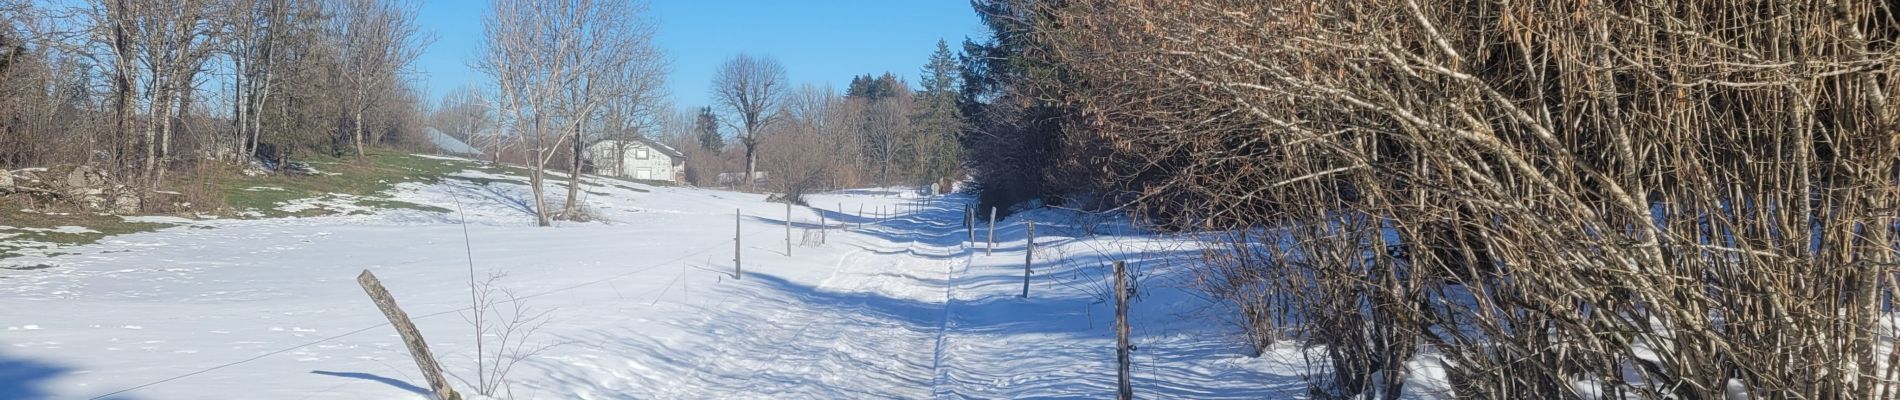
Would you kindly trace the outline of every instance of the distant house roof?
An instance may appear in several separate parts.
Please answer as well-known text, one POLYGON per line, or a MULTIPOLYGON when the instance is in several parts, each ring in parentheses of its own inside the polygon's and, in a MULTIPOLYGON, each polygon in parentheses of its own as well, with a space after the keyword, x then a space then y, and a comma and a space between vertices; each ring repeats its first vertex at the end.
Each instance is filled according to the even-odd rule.
MULTIPOLYGON (((632 140, 643 144, 664 154, 676 159, 685 159, 685 154, 671 147, 645 137, 636 135, 631 138, 632 140)), ((612 141, 618 141, 623 140, 620 138, 604 138, 596 140, 589 144, 590 147, 595 144, 612 141)))
POLYGON ((432 127, 427 127, 425 133, 431 142, 440 150, 445 153, 453 154, 474 155, 482 154, 481 151, 460 140, 446 134, 432 127))

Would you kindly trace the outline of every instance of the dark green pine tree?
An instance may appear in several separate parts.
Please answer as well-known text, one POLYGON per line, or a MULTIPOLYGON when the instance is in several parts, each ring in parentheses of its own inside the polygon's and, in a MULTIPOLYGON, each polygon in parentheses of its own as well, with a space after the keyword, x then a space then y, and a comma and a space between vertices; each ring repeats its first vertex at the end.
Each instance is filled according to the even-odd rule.
POLYGON ((935 51, 921 71, 921 89, 914 104, 916 111, 913 115, 913 129, 918 131, 917 139, 919 146, 919 178, 927 182, 939 178, 951 177, 961 165, 962 149, 958 139, 965 125, 958 104, 960 85, 958 64, 946 41, 940 40, 935 51))
POLYGON ((723 137, 720 135, 718 127, 718 118, 711 107, 703 107, 700 111, 695 122, 695 130, 699 144, 705 149, 715 151, 721 151, 725 146, 723 137))
POLYGON ((864 75, 854 76, 848 86, 846 92, 846 97, 863 99, 868 100, 875 100, 874 90, 872 87, 874 80, 869 73, 864 75))

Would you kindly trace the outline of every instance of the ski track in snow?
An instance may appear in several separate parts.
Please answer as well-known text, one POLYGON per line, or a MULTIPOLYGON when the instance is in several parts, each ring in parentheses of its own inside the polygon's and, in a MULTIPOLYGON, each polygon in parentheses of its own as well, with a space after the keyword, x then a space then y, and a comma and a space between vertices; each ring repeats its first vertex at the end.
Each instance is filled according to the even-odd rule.
MULTIPOLYGON (((181 220, 178 227, 108 238, 96 244, 58 249, 59 255, 0 260, 0 266, 46 264, 52 269, 0 270, 0 398, 88 398, 118 392, 113 398, 162 399, 239 398, 430 398, 405 348, 352 279, 362 269, 374 270, 421 329, 455 385, 468 395, 475 379, 473 329, 466 321, 469 251, 478 274, 506 273, 499 285, 552 316, 531 344, 553 346, 513 367, 506 390, 516 398, 607 399, 630 398, 1101 398, 1112 396, 1114 384, 1112 310, 1070 279, 1103 259, 1128 255, 1095 253, 1129 237, 1066 237, 1061 213, 1039 209, 998 224, 996 253, 968 242, 960 220, 967 196, 921 198, 899 188, 815 195, 812 204, 851 211, 799 207, 792 217, 802 230, 816 225, 820 212, 834 227, 825 244, 784 249, 784 205, 763 202, 760 195, 589 179, 587 200, 608 222, 533 228, 526 187, 514 182, 481 180, 399 185, 387 198, 454 209, 459 198, 465 215, 387 209, 366 215, 250 220, 181 220), (1061 247, 1071 260, 1037 260, 1030 298, 1020 298, 1024 246, 1021 217, 1044 220, 1038 246, 1061 247), (733 210, 740 209, 745 276, 732 279, 733 210), (919 203, 929 206, 879 221, 856 215, 856 210, 919 203)), ((1173 398, 1272 398, 1305 396, 1299 348, 1273 349, 1266 357, 1249 357, 1229 329, 1197 312, 1210 306, 1178 290, 1152 284, 1135 308, 1137 394, 1173 398)), ((470 170, 462 175, 509 178, 470 170)))

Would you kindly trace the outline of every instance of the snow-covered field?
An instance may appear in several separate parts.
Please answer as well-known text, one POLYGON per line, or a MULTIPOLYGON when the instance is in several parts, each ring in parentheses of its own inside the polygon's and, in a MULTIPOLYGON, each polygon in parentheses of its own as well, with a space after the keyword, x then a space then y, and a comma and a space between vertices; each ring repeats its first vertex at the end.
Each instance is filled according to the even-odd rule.
POLYGON ((97 244, 59 249, 61 256, 0 259, 0 264, 50 266, 31 270, 0 269, 0 398, 271 399, 337 398, 342 399, 429 398, 425 384, 398 337, 353 280, 364 268, 375 272, 416 322, 460 390, 468 392, 475 375, 473 329, 467 318, 470 256, 477 274, 506 273, 497 285, 520 297, 520 305, 550 313, 528 345, 548 347, 509 372, 509 398, 1105 398, 1113 395, 1115 379, 1111 303, 1104 301, 1107 260, 1129 259, 1142 271, 1142 293, 1132 312, 1138 397, 1255 399, 1302 396, 1304 364, 1291 347, 1252 358, 1202 300, 1173 288, 1178 274, 1164 259, 1186 255, 1185 245, 1141 236, 1085 235, 1097 223, 1056 211, 1034 211, 999 223, 993 255, 967 243, 961 216, 968 199, 959 196, 927 197, 869 189, 813 197, 813 206, 792 209, 796 243, 822 219, 831 225, 824 244, 785 246, 785 205, 763 202, 763 195, 603 181, 587 186, 586 200, 606 221, 532 227, 526 187, 502 181, 447 181, 437 184, 403 184, 391 195, 397 200, 465 211, 466 216, 412 210, 383 210, 364 215, 252 220, 197 220, 159 231, 111 237, 97 244), (1041 220, 1030 298, 1021 297, 1027 219, 1041 220), (735 210, 742 238, 743 280, 732 277, 735 210), (920 204, 916 212, 875 219, 858 211, 920 204))

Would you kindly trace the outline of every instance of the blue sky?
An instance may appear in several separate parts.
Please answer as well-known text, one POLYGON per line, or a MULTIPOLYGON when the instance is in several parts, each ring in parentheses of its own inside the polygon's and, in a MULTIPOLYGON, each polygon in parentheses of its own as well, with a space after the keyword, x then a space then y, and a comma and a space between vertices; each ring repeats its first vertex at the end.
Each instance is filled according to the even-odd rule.
MULTIPOLYGON (((939 38, 948 40, 954 52, 965 37, 983 37, 985 31, 966 0, 827 0, 823 1, 709 0, 652 0, 649 9, 659 28, 657 43, 672 61, 667 87, 677 107, 708 106, 710 81, 717 64, 740 52, 776 57, 786 68, 793 85, 809 83, 831 86, 840 90, 854 75, 890 71, 916 83, 919 71, 939 38)), ((485 78, 467 65, 482 40, 480 23, 487 1, 425 0, 419 19, 423 28, 434 33, 435 40, 415 65, 431 102, 464 83, 480 84, 485 78)))

